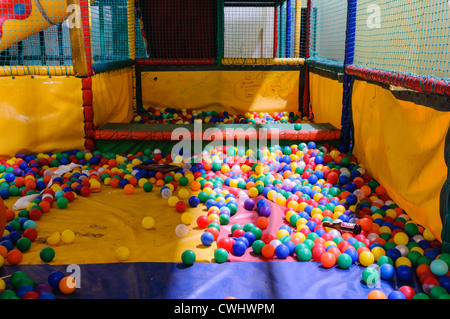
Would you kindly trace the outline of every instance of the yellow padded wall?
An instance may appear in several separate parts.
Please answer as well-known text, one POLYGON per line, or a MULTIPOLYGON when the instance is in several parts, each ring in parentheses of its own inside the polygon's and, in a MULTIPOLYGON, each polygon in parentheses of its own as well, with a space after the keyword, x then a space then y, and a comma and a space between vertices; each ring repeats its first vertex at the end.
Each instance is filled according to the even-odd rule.
POLYGON ((132 105, 133 101, 132 70, 131 68, 125 68, 120 70, 107 72, 98 74, 92 77, 93 104, 94 112, 94 126, 97 128, 107 123, 129 123, 133 118, 133 109, 132 105))
POLYGON ((2 135, 0 146, 0 157, 10 157, 20 153, 36 153, 62 151, 74 149, 84 149, 84 119, 82 105, 82 84, 80 79, 73 77, 39 77, 24 76, 20 77, 0 77, 0 130, 2 135))
POLYGON ((342 100, 343 96, 343 83, 318 74, 310 71, 310 99, 311 107, 314 117, 314 122, 319 123, 329 123, 333 125, 337 128, 341 129, 342 100))
POLYGON ((440 193, 447 178, 447 168, 444 155, 445 139, 450 126, 450 112, 441 112, 432 108, 406 101, 399 100, 388 90, 378 85, 368 83, 364 81, 355 80, 353 91, 352 102, 355 143, 354 153, 374 178, 386 188, 389 196, 417 223, 431 230, 435 237, 440 240, 442 229, 442 223, 440 215, 440 193))

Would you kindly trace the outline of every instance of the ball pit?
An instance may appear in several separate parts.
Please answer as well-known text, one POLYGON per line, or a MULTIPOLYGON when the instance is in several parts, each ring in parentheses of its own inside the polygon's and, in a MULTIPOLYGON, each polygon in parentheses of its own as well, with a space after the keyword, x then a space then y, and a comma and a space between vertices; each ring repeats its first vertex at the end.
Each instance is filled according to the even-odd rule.
MULTIPOLYGON (((357 264, 365 269, 374 264, 378 265, 379 279, 408 281, 416 275, 429 298, 444 298, 448 293, 448 275, 449 255, 441 252, 433 234, 412 221, 389 197, 385 189, 369 176, 353 155, 343 153, 327 144, 303 143, 290 146, 275 146, 259 150, 264 160, 252 162, 254 153, 237 148, 209 150, 209 158, 196 164, 181 165, 179 170, 171 173, 150 175, 135 168, 136 164, 151 159, 156 162, 170 163, 171 159, 157 152, 145 151, 132 156, 72 151, 64 153, 68 161, 82 166, 55 180, 50 188, 45 187, 49 180, 46 176, 50 163, 57 166, 56 155, 20 157, 29 167, 20 174, 0 173, 4 189, 3 195, 12 198, 44 192, 33 204, 18 212, 6 209, 7 222, 0 246, 7 253, 1 253, 5 264, 18 264, 38 236, 37 224, 53 209, 64 209, 81 197, 93 196, 103 187, 121 188, 130 196, 140 191, 149 192, 156 191, 174 212, 187 213, 192 207, 205 206, 209 213, 188 219, 205 232, 199 240, 208 248, 216 240, 218 249, 214 253, 215 262, 222 263, 232 258, 243 258, 252 252, 262 259, 294 260, 303 262, 316 261, 325 268, 339 267, 345 270, 357 264), (322 227, 322 221, 340 221, 360 224, 362 233, 356 235, 322 227), (272 204, 284 208, 285 225, 277 229, 271 229, 272 204), (258 216, 254 221, 238 228, 232 217, 242 208, 258 216), (238 155, 239 161, 226 163, 222 161, 227 153, 238 155), (222 241, 221 237, 227 224, 233 240, 222 241), (361 210, 356 212, 358 202, 361 210)), ((74 234, 56 231, 47 238, 47 243, 52 246, 72 242, 74 234)), ((152 229, 155 222, 144 218, 141 225, 147 229, 152 229)), ((404 288, 403 295, 413 298, 421 297, 404 288)), ((196 259, 193 255, 182 257, 189 264, 196 259)), ((130 251, 120 256, 119 260, 127 260, 130 251)))

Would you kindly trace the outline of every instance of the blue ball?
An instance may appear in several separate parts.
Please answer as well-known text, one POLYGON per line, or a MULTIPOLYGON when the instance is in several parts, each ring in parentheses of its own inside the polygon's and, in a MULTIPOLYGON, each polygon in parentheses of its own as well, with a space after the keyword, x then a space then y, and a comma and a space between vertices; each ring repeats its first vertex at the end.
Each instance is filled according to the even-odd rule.
POLYGON ((285 244, 289 249, 289 255, 292 255, 294 253, 296 245, 295 244, 295 243, 290 240, 283 242, 284 246, 285 244))
POLYGON ((278 245, 275 250, 275 254, 279 259, 283 259, 287 258, 287 257, 290 253, 290 248, 286 245, 284 243, 279 245, 278 245))
POLYGON ((241 236, 235 240, 237 241, 241 241, 247 246, 245 247, 249 247, 249 242, 247 238, 243 236, 241 236))
POLYGON ((396 272, 398 280, 407 281, 411 280, 411 279, 413 275, 413 271, 409 266, 405 265, 398 266, 396 272))
POLYGON ((189 205, 192 207, 197 207, 199 205, 200 201, 198 197, 196 196, 191 196, 188 201, 189 205))
POLYGON ((394 248, 390 248, 386 251, 386 255, 391 258, 394 263, 400 256, 401 258, 401 253, 398 249, 394 248))
POLYGON ((1 198, 6 200, 7 199, 10 197, 10 193, 9 189, 5 188, 1 189, 0 190, 0 196, 1 198))
POLYGON ((395 270, 394 266, 388 263, 384 263, 386 264, 382 264, 379 269, 380 273, 380 278, 384 280, 392 280, 395 274, 395 270))
POLYGON ((289 235, 291 234, 291 227, 287 225, 283 225, 279 227, 280 230, 283 229, 287 231, 288 231, 289 235))
POLYGON ((65 274, 60 271, 53 271, 48 277, 48 282, 50 286, 54 287, 58 287, 60 282, 65 276, 65 274))
POLYGON ((406 299, 406 296, 400 291, 395 290, 390 293, 389 292, 388 299, 406 299))
POLYGON ((352 248, 348 248, 343 252, 349 255, 352 259, 352 263, 354 263, 358 260, 359 256, 359 255, 356 249, 352 248))
POLYGON ((247 245, 241 240, 236 240, 233 245, 232 248, 234 254, 240 256, 244 254, 247 248, 247 245))
POLYGON ((256 238, 254 233, 250 231, 248 231, 244 233, 243 236, 244 237, 248 240, 248 245, 246 246, 248 246, 252 245, 256 238))
POLYGON ((49 292, 46 292, 42 294, 39 297, 39 299, 56 299, 56 298, 54 294, 49 292))
POLYGON ((438 280, 441 286, 447 290, 447 293, 450 293, 450 277, 448 276, 441 276, 438 280))
POLYGON ((212 233, 208 232, 204 232, 201 236, 201 240, 202 244, 206 246, 210 246, 214 241, 214 235, 212 233))
POLYGON ((20 286, 17 290, 16 293, 19 298, 22 298, 27 292, 32 291, 33 291, 33 287, 32 287, 29 285, 24 285, 20 286))

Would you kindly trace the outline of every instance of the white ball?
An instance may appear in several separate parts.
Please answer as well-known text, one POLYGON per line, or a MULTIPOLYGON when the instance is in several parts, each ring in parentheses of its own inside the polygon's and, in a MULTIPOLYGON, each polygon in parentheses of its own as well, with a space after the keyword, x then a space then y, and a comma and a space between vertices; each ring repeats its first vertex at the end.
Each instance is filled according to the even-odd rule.
POLYGON ((175 228, 175 232, 178 237, 184 237, 188 234, 189 230, 187 225, 183 224, 180 224, 175 228))

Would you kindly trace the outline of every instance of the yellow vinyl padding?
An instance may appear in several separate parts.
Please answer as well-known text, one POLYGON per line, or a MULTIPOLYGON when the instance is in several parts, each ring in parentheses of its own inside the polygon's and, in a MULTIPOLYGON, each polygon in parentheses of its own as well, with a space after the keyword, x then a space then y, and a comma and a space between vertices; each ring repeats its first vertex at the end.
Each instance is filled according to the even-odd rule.
POLYGON ((317 123, 330 123, 340 129, 341 127, 342 102, 343 92, 343 84, 337 80, 331 79, 313 72, 309 72, 310 84, 310 95, 311 107, 314 117, 314 121, 317 123))
POLYGON ((8 77, 0 77, 0 129, 2 136, 0 146, 0 157, 9 158, 19 153, 30 153, 53 152, 84 148, 84 122, 82 96, 82 84, 80 79, 73 77, 23 76, 14 78, 8 77))
POLYGON ((167 107, 180 109, 203 110, 215 110, 221 112, 227 111, 231 114, 243 114, 247 112, 297 112, 299 96, 299 71, 183 71, 151 72, 142 72, 142 98, 144 108, 152 107, 167 107))
POLYGON ((450 124, 450 112, 442 112, 435 109, 410 102, 396 99, 390 91, 378 85, 368 83, 364 81, 356 80, 354 84, 352 101, 355 142, 354 154, 358 157, 360 162, 364 163, 369 173, 373 177, 386 188, 389 196, 416 222, 429 229, 439 241, 441 237, 442 223, 440 215, 440 193, 446 180, 447 170, 444 154, 445 140, 450 124))
POLYGON ((116 71, 110 71, 98 74, 92 77, 93 104, 94 112, 94 125, 97 128, 107 123, 129 123, 133 118, 133 110, 132 106, 133 100, 132 73, 132 68, 124 68, 116 71))

